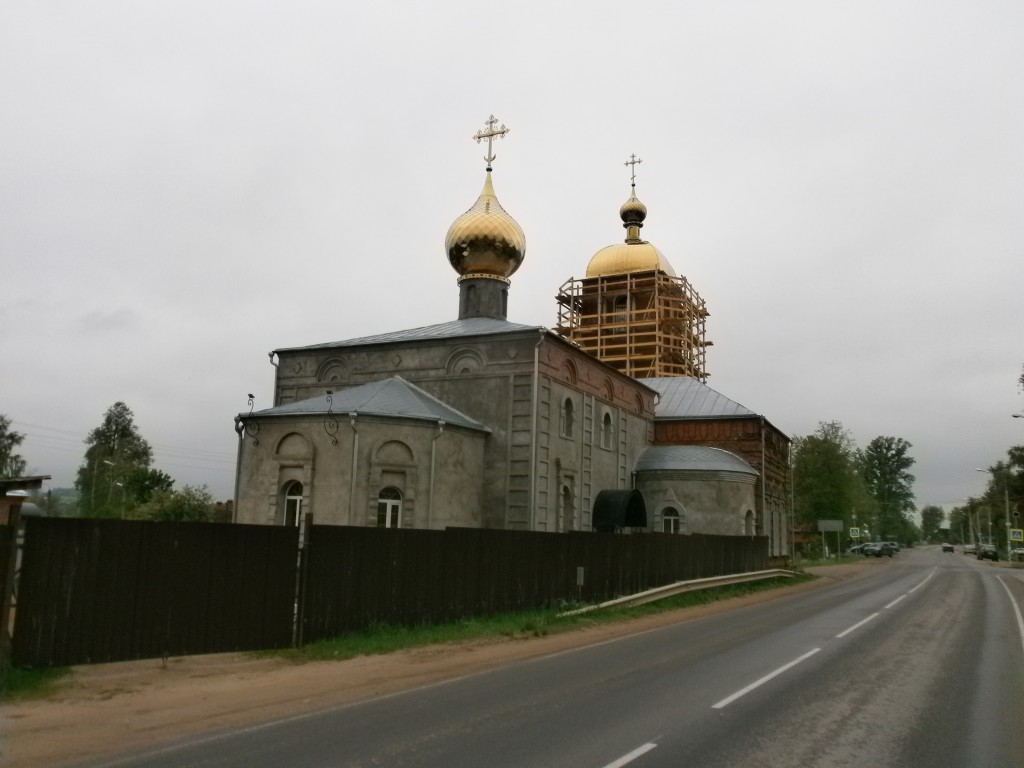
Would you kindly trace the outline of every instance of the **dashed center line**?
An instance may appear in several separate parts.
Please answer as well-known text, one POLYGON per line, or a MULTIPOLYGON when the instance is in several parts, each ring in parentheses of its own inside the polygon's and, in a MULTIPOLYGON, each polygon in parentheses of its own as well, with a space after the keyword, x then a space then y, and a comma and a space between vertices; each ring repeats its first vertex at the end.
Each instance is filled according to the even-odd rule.
POLYGON ((646 753, 657 747, 655 743, 648 743, 641 746, 611 763, 607 764, 604 768, 621 768, 646 753))
MULTIPOLYGON (((777 676, 800 663, 820 651, 820 647, 814 649, 772 672, 726 698, 712 705, 712 709, 721 709, 777 676)), ((883 607, 884 610, 891 608, 921 587, 931 579, 937 569, 933 568, 931 572, 918 584, 883 607)), ((875 612, 835 636, 836 640, 842 638, 879 616, 881 612, 875 612)), ((1024 623, 1022 623, 1022 639, 1024 639, 1024 623)))
POLYGON ((782 666, 751 684, 713 705, 712 709, 721 709, 765 683, 814 655, 822 649, 816 648, 792 661, 782 666))
POLYGON ((867 617, 848 628, 835 636, 836 639, 841 638, 877 617, 880 612, 875 612, 867 617))

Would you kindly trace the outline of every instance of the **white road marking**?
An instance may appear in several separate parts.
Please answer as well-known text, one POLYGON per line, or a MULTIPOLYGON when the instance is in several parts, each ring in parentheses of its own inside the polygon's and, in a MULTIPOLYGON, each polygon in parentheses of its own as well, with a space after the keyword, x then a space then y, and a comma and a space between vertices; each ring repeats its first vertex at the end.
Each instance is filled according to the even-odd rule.
POLYGON ((878 616, 879 612, 876 612, 850 627, 835 636, 835 638, 841 638, 865 624, 878 616))
POLYGON ((997 579, 1006 591, 1014 610, 1022 645, 1022 651, 1024 651, 1024 620, 1020 608, 1001 575, 997 579))
MULTIPOLYGON (((712 709, 722 709, 737 699, 818 652, 821 648, 816 648, 809 652, 758 680, 737 692, 713 705, 712 709)), ((934 567, 921 582, 884 606, 883 610, 891 608, 921 587, 931 579, 938 570, 934 567)), ((879 612, 875 612, 835 636, 836 639, 842 638, 879 616, 879 612)), ((1024 646, 1024 623, 1018 606, 1014 602, 1014 607, 1017 613, 1018 623, 1022 638, 1022 646, 1024 646)), ((1009 590, 1004 583, 1003 585, 1009 594, 1009 590)))
POLYGON ((796 659, 786 664, 751 684, 713 705, 712 708, 717 709, 721 709, 765 683, 812 656, 821 650, 820 648, 815 648, 796 659))
POLYGON ((621 768, 639 757, 657 747, 655 743, 647 743, 625 755, 603 767, 606 768, 621 768))
POLYGON ((933 568, 931 572, 917 585, 909 590, 908 590, 907 594, 911 594, 922 586, 929 581, 936 572, 938 568, 933 568))

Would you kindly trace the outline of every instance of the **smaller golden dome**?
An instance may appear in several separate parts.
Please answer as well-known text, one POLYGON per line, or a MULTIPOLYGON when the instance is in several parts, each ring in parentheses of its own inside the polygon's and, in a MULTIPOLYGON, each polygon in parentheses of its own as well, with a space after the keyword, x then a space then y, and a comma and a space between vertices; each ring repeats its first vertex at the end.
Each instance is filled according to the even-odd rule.
POLYGON ((445 246, 449 261, 460 276, 491 277, 498 279, 506 279, 518 269, 525 256, 525 236, 520 226, 499 204, 493 189, 489 167, 484 187, 476 203, 465 213, 454 221, 446 234, 445 246))
POLYGON ((634 186, 630 199, 623 204, 620 209, 620 216, 623 222, 623 226, 627 228, 632 225, 641 226, 647 215, 647 208, 636 196, 634 186))
POLYGON ((641 239, 639 234, 647 214, 647 208, 636 196, 634 184, 630 198, 620 208, 620 216, 627 231, 625 242, 607 246, 596 253, 589 262, 586 273, 587 278, 600 277, 646 271, 660 271, 671 276, 677 275, 665 256, 652 244, 641 239))
POLYGON ((601 249, 593 256, 588 265, 586 273, 587 278, 599 277, 645 271, 660 271, 671 276, 677 275, 665 256, 651 243, 643 241, 614 244, 601 249))

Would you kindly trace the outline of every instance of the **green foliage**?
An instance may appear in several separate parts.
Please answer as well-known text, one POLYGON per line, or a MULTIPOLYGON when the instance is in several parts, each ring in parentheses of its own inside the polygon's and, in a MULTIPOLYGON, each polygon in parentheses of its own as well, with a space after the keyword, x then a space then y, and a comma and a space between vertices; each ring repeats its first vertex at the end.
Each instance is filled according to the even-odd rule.
POLYGON ((11 429, 11 420, 5 415, 0 414, 0 478, 23 477, 26 471, 26 462, 20 455, 14 452, 17 447, 23 443, 25 436, 11 429))
POLYGON ((1007 451, 1007 461, 999 461, 987 468, 988 480, 985 492, 980 499, 972 500, 975 530, 987 541, 990 534, 994 543, 1003 550, 1006 546, 1006 523, 1008 519, 1012 528, 1024 528, 1024 446, 1014 446, 1007 451))
POLYGON ((933 505, 927 505, 921 509, 921 529, 922 537, 925 541, 934 543, 939 541, 940 537, 940 530, 943 526, 945 515, 944 510, 940 507, 933 505))
POLYGON ((215 501, 205 485, 201 487, 186 486, 180 491, 162 489, 153 493, 149 501, 136 507, 131 514, 132 518, 172 522, 210 522, 213 518, 215 501))
POLYGON ((916 461, 908 454, 912 445, 903 438, 880 436, 871 441, 858 458, 859 473, 868 492, 878 505, 876 536, 884 540, 896 539, 906 543, 912 534, 910 515, 915 509, 913 489, 914 476, 909 471, 916 461))
POLYGON ((856 471, 856 448, 852 438, 839 421, 821 422, 814 434, 794 440, 794 502, 796 520, 808 527, 818 520, 843 520, 849 524, 855 512, 859 520, 863 520, 867 511, 865 507, 871 504, 856 471))
POLYGON ((122 402, 117 402, 106 411, 102 424, 91 432, 86 439, 87 448, 84 462, 78 470, 75 486, 81 493, 80 504, 80 514, 89 517, 124 517, 128 509, 129 496, 126 482, 135 471, 148 469, 152 462, 152 449, 148 443, 138 432, 132 411, 122 402))
POLYGON ((31 499, 39 508, 43 515, 50 517, 67 517, 76 515, 78 506, 78 492, 73 489, 63 488, 58 488, 32 494, 31 499))
POLYGON ((172 490, 175 481, 163 471, 150 468, 137 467, 129 470, 124 479, 124 487, 127 498, 126 507, 130 510, 142 504, 149 502, 157 493, 172 490))

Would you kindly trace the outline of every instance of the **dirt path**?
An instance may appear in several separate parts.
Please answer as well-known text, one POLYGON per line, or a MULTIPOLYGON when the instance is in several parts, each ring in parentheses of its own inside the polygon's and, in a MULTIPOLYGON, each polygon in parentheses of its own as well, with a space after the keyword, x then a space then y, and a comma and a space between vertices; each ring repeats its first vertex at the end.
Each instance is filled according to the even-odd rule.
POLYGON ((824 578, 800 585, 640 619, 544 637, 428 647, 386 655, 297 665, 277 659, 256 659, 243 654, 223 654, 139 661, 75 667, 71 678, 48 699, 0 705, 0 763, 7 768, 49 768, 223 728, 245 725, 361 700, 478 672, 504 663, 532 658, 729 610, 865 574, 873 564, 865 562, 816 570, 824 578))

